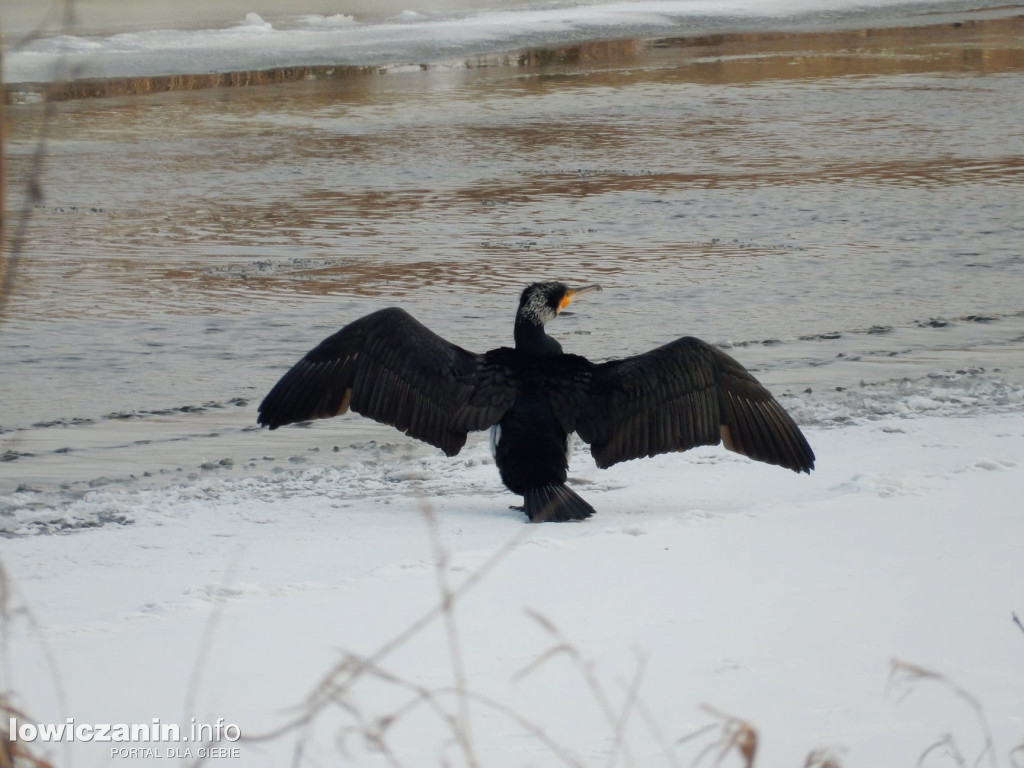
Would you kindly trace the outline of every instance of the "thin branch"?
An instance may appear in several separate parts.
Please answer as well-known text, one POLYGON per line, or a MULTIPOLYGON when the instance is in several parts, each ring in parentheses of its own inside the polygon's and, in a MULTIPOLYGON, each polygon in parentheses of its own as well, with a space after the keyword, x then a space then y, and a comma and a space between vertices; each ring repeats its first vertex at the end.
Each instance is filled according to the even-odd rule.
POLYGON ((681 765, 672 747, 653 715, 642 702, 638 700, 636 704, 637 710, 648 729, 655 738, 661 747, 666 761, 666 765, 673 766, 677 768, 681 765))
POLYGON ((966 762, 955 741, 951 733, 946 735, 921 753, 916 764, 918 768, 922 768, 928 756, 933 752, 944 747, 948 749, 948 756, 952 757, 953 759, 960 768, 965 768, 966 762))
MULTIPOLYGON (((908 688, 900 698, 900 702, 912 693, 915 685, 923 681, 935 682, 946 687, 956 696, 964 700, 974 711, 984 738, 984 746, 975 763, 979 763, 987 754, 993 768, 998 768, 998 761, 995 754, 993 737, 981 703, 971 693, 940 673, 896 659, 892 659, 888 685, 893 685, 903 682, 908 688), (907 680, 900 680, 903 676, 907 680)), ((951 737, 947 737, 943 742, 953 743, 951 737)), ((934 744, 925 754, 935 748, 934 744)))
MULTIPOLYGON (((610 758, 610 766, 613 766, 620 752, 625 754, 627 762, 631 762, 628 745, 624 738, 624 728, 623 717, 628 718, 628 713, 632 706, 632 699, 635 694, 632 689, 623 713, 616 713, 603 688, 593 671, 593 665, 582 657, 578 649, 564 636, 553 622, 542 614, 531 609, 525 609, 525 613, 535 621, 558 641, 553 647, 544 652, 513 677, 518 680, 534 672, 543 664, 558 655, 565 654, 569 656, 590 690, 608 724, 616 734, 616 740, 610 758)), ((643 660, 639 665, 642 673, 643 660)))
POLYGON ((542 743, 556 756, 568 766, 575 766, 579 768, 583 768, 583 764, 551 737, 539 726, 531 722, 509 707, 495 700, 469 690, 468 695, 479 702, 506 716, 524 730, 536 738, 542 743))
POLYGON ((714 760, 714 765, 720 765, 727 755, 734 750, 738 751, 744 759, 744 768, 753 768, 758 745, 758 734, 752 725, 740 718, 730 715, 705 704, 701 709, 721 721, 721 725, 711 724, 681 738, 676 743, 683 743, 711 731, 719 730, 721 735, 718 739, 705 747, 697 754, 692 763, 693 767, 699 765, 708 755, 717 750, 717 755, 714 760))
POLYGON ((633 679, 627 690, 627 697, 615 728, 613 747, 608 764, 608 768, 614 768, 620 752, 625 746, 625 731, 634 708, 646 668, 646 656, 640 655, 633 679))
MULTIPOLYGON (((11 676, 8 666, 10 655, 10 649, 7 630, 17 619, 24 619, 28 624, 37 641, 53 683, 59 711, 65 718, 69 709, 66 695, 55 657, 43 631, 29 607, 25 604, 15 605, 16 590, 2 563, 0 563, 0 648, 3 658, 4 679, 9 680, 11 676)), ((49 766, 49 763, 37 759, 22 749, 17 749, 15 756, 28 762, 30 766, 49 766)), ((29 719, 24 715, 13 708, 7 703, 5 694, 0 692, 0 709, 20 718, 29 719)), ((64 741, 65 762, 70 766, 70 744, 64 741)), ((12 760, 11 765, 21 765, 12 760)))
POLYGON ((1011 768, 1024 768, 1024 743, 1021 743, 1010 751, 1009 756, 1011 768))
POLYGON ((525 667, 514 674, 512 679, 517 682, 532 674, 550 659, 561 654, 566 654, 571 656, 576 654, 577 650, 565 641, 550 648, 536 657, 525 667))
POLYGON ((813 750, 806 758, 803 768, 841 768, 841 763, 839 759, 832 750, 825 748, 813 750))
POLYGON ((447 576, 449 561, 449 554, 442 542, 437 517, 432 507, 424 502, 421 507, 428 526, 435 562, 435 571, 442 607, 457 701, 459 727, 456 731, 456 737, 471 768, 476 768, 479 763, 474 751, 468 698, 466 694, 467 682, 461 646, 452 599, 453 594, 447 576))
MULTIPOLYGON (((47 153, 47 144, 57 113, 57 102, 46 101, 35 148, 31 156, 25 187, 24 201, 16 217, 5 255, 3 246, 6 233, 6 209, 0 205, 0 325, 7 315, 8 306, 15 290, 16 280, 26 245, 28 229, 35 209, 44 199, 42 180, 47 153)), ((63 0, 52 6, 61 8, 60 32, 70 35, 76 23, 75 0, 63 0)), ((55 75, 55 82, 71 80, 80 72, 79 68, 66 68, 64 59, 58 59, 55 75)), ((6 177, 0 168, 0 186, 6 186, 6 177)), ((29 34, 29 38, 42 34, 41 29, 29 34)), ((8 50, 14 49, 16 45, 8 45, 8 50)), ((5 203, 4 199, 0 195, 0 203, 5 203)))
MULTIPOLYGON (((204 628, 189 677, 185 698, 185 714, 182 722, 188 722, 189 718, 195 715, 194 708, 204 668, 204 663, 208 656, 215 635, 224 611, 224 600, 215 600, 206 622, 204 628)), ((242 547, 238 546, 225 571, 222 581, 225 587, 233 582, 242 553, 242 547)))
MULTIPOLYGON (((277 727, 256 736, 242 736, 245 740, 257 742, 271 740, 298 728, 315 718, 331 701, 331 694, 349 689, 363 676, 387 657, 410 641, 443 614, 445 607, 443 602, 434 606, 366 658, 357 660, 347 655, 331 669, 309 695, 297 716, 277 727)), ((531 532, 529 527, 523 526, 517 534, 511 538, 482 565, 451 591, 449 604, 453 605, 476 586, 488 574, 531 532)))

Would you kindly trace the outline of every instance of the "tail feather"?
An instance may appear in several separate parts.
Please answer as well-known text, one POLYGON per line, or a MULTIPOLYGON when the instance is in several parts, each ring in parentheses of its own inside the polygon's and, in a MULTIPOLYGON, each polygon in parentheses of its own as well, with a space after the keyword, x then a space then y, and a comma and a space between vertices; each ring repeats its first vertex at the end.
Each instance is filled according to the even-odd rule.
POLYGON ((531 522, 563 522, 588 518, 596 512, 593 507, 563 483, 553 483, 528 489, 524 494, 525 512, 531 522))

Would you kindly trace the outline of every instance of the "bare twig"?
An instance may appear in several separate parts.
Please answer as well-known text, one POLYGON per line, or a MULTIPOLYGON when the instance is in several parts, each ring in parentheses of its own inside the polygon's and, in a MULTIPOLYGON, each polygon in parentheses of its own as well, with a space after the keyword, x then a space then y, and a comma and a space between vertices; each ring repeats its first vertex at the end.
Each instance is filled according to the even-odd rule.
POLYGON ((346 711, 353 719, 355 726, 352 730, 362 736, 370 744, 384 755, 393 766, 402 765, 388 744, 388 732, 399 724, 406 717, 418 709, 424 707, 433 712, 450 729, 457 741, 458 720, 452 717, 442 703, 442 699, 464 697, 505 716, 543 743, 551 752, 566 765, 575 768, 582 768, 582 764, 563 746, 546 734, 544 730, 507 706, 491 698, 468 689, 459 691, 452 687, 429 688, 410 681, 392 673, 378 664, 371 664, 368 659, 351 656, 351 661, 367 675, 410 693, 412 697, 407 703, 383 716, 371 719, 367 718, 363 711, 347 699, 351 689, 340 686, 331 701, 346 711))
MULTIPOLYGON (((60 710, 66 712, 68 708, 65 694, 55 660, 43 633, 31 611, 24 605, 16 605, 14 586, 1 562, 0 565, 0 630, 2 661, 5 681, 10 679, 9 661, 10 655, 7 630, 17 619, 25 620, 35 634, 52 678, 60 710)), ((24 747, 12 739, 6 728, 9 718, 30 719, 8 702, 6 691, 0 686, 0 711, 5 715, 0 721, 0 768, 11 766, 25 766, 29 768, 51 768, 51 764, 34 756, 24 747)), ((64 748, 66 763, 70 747, 65 742, 64 748)))
MULTIPOLYGON (((0 283, 6 284, 6 277, 7 265, 3 255, 4 249, 4 242, 6 211, 6 201, 5 197, 6 185, 6 175, 5 158, 6 154, 5 137, 5 117, 6 111, 0 104, 0 283)), ((3 88, 3 53, 0 49, 0 88, 3 88)), ((0 288, 0 311, 1 313, 4 293, 0 288)))
POLYGON ((3 648, 6 676, 9 680, 10 674, 6 667, 9 649, 6 634, 7 627, 16 619, 24 619, 28 624, 35 635, 52 678, 56 696, 61 711, 66 713, 68 709, 67 700, 55 657, 50 648, 42 628, 29 608, 25 604, 13 606, 15 592, 13 584, 1 562, 0 564, 0 632, 3 636, 3 648))
MULTIPOLYGON (((347 655, 331 669, 309 695, 300 712, 292 719, 275 728, 261 734, 243 736, 244 740, 256 742, 271 740, 293 731, 317 717, 339 691, 346 691, 371 670, 375 668, 386 658, 415 637, 444 613, 445 606, 443 600, 427 611, 391 639, 383 644, 370 656, 360 659, 347 655)), ((530 527, 523 526, 519 532, 510 539, 481 566, 451 590, 448 604, 453 605, 478 584, 530 533, 530 527)))
MULTIPOLYGON (((190 674, 185 696, 185 714, 182 722, 188 722, 190 717, 194 716, 195 701, 197 696, 204 668, 204 663, 208 656, 215 635, 224 611, 224 602, 216 599, 207 618, 190 674)), ((226 586, 233 582, 242 551, 240 545, 236 550, 225 571, 222 583, 226 586)))
MULTIPOLYGON (((454 745, 463 761, 470 766, 481 765, 468 729, 470 704, 499 713, 545 746, 553 757, 570 768, 582 768, 580 760, 536 723, 509 706, 469 688, 455 614, 458 600, 482 579, 531 529, 526 528, 464 580, 453 587, 448 578, 450 555, 443 546, 436 517, 425 509, 436 566, 439 604, 367 657, 347 651, 309 696, 295 717, 277 728, 263 734, 242 736, 245 741, 258 742, 272 740, 298 730, 311 728, 315 720, 332 705, 345 713, 350 722, 338 732, 339 753, 347 753, 346 741, 349 736, 358 736, 390 765, 401 768, 403 759, 395 749, 396 729, 415 712, 424 710, 437 718, 452 737, 442 747, 441 764, 452 764, 443 751, 454 745), (452 686, 430 687, 396 674, 383 666, 386 657, 440 616, 445 622, 453 676, 452 686), (380 714, 371 716, 354 698, 358 681, 371 679, 410 695, 408 699, 380 714)), ((513 677, 518 680, 531 674, 556 655, 568 655, 588 685, 615 737, 607 761, 609 768, 632 763, 626 733, 633 714, 638 712, 665 749, 668 765, 679 765, 670 747, 657 730, 649 713, 641 705, 638 694, 646 672, 646 658, 639 656, 637 667, 625 690, 625 703, 618 709, 613 707, 592 666, 546 616, 528 609, 527 614, 551 635, 557 642, 513 677)))
POLYGON ((1024 631, 1024 624, 1018 616, 1015 611, 1012 615, 1012 619, 1015 624, 1020 628, 1023 633, 1024 631))
POLYGON ((613 747, 608 764, 608 768, 614 768, 618 759, 618 755, 625 744, 625 731, 636 704, 638 692, 646 670, 646 656, 639 655, 637 666, 632 682, 627 689, 627 697, 615 727, 613 747))
MULTIPOLYGON (((29 222, 35 206, 42 197, 42 171, 49 131, 54 115, 54 109, 49 105, 44 115, 43 126, 32 155, 29 175, 25 182, 26 188, 25 200, 17 217, 15 228, 8 243, 6 140, 5 111, 0 103, 0 326, 5 318, 10 297, 13 293, 19 262, 24 249, 29 222)), ((27 606, 15 604, 14 586, 0 562, 0 647, 2 679, 8 682, 11 678, 9 648, 7 629, 15 620, 25 619, 35 635, 52 678, 59 710, 67 712, 67 701, 54 656, 34 616, 27 606)), ((29 719, 10 704, 5 693, 0 693, 0 711, 5 726, 0 727, 0 767, 53 768, 52 763, 35 756, 10 734, 5 724, 12 718, 29 719)), ((65 0, 63 4, 64 29, 68 29, 73 21, 73 0, 65 0)), ((70 744, 64 743, 65 761, 70 766, 70 744)), ((2 61, 0 57, 0 96, 3 96, 2 61)), ((18 43, 8 41, 8 50, 12 50, 18 43)))
POLYGON ((718 739, 701 750, 694 759, 692 765, 697 766, 710 754, 717 751, 713 765, 720 765, 727 755, 734 750, 739 752, 743 759, 745 768, 753 768, 758 744, 758 735, 753 726, 740 718, 722 712, 706 704, 700 708, 721 722, 709 725, 679 739, 676 743, 682 743, 717 730, 720 734, 718 739))
POLYGON ((37 142, 31 158, 29 176, 25 183, 26 187, 25 199, 15 220, 6 251, 0 247, 0 254, 4 253, 0 279, 0 324, 6 318, 7 308, 14 291, 18 270, 24 250, 29 226, 36 206, 42 201, 43 196, 41 179, 46 156, 46 144, 54 112, 54 105, 48 105, 37 142))
POLYGON ((636 703, 636 708, 648 729, 661 747, 666 761, 666 765, 677 768, 681 765, 671 745, 661 729, 656 719, 643 703, 639 699, 636 703))
POLYGON ((923 767, 928 756, 934 751, 945 748, 946 752, 943 756, 952 758, 956 765, 962 768, 966 768, 967 762, 958 747, 952 734, 945 734, 943 737, 923 751, 916 764, 919 768, 923 767))
MULTIPOLYGON (((984 747, 973 763, 976 765, 982 761, 987 753, 992 768, 998 768, 993 739, 982 705, 972 694, 940 673, 895 658, 891 663, 889 686, 905 685, 906 689, 900 697, 901 701, 908 697, 920 682, 935 682, 949 689, 954 695, 968 703, 975 713, 979 727, 984 737, 984 747)), ((919 765, 928 753, 941 746, 949 746, 956 750, 955 743, 950 734, 924 751, 919 761, 919 765)), ((953 751, 960 764, 966 764, 959 752, 953 751)))
MULTIPOLYGON (((39 132, 25 181, 25 194, 21 208, 14 220, 14 227, 10 234, 9 241, 4 240, 8 230, 4 196, 0 194, 0 325, 5 320, 10 300, 14 292, 16 280, 27 240, 27 233, 35 209, 43 200, 43 172, 47 155, 47 143, 57 112, 57 104, 49 100, 45 105, 39 132), (3 247, 6 241, 7 245, 6 252, 3 247)), ((53 5, 61 8, 61 31, 68 35, 75 24, 74 0, 64 0, 53 5)), ((64 72, 57 71, 58 80, 74 78, 75 71, 64 68, 64 72)), ((7 187, 4 169, 0 167, 0 187, 7 187)), ((41 35, 40 31, 31 35, 41 35)))
POLYGON ((449 562, 449 554, 441 540, 438 521, 434 509, 423 502, 421 506, 429 529, 435 562, 435 570, 442 607, 459 713, 459 727, 455 732, 468 764, 473 768, 479 765, 473 747, 471 725, 468 698, 466 693, 467 685, 460 640, 457 629, 456 616, 452 601, 453 596, 447 575, 449 562))
POLYGON ((594 675, 591 664, 584 659, 575 645, 568 641, 556 626, 549 619, 538 612, 531 609, 525 609, 525 613, 533 619, 558 640, 557 644, 546 651, 525 668, 515 675, 513 679, 521 679, 535 671, 546 661, 558 655, 565 654, 571 659, 590 689, 609 725, 614 727, 618 719, 602 687, 594 675))
POLYGON ((567 766, 582 768, 583 764, 566 749, 548 735, 541 727, 530 721, 506 705, 480 694, 470 691, 469 695, 475 700, 491 708, 507 717, 546 746, 553 754, 567 766))
POLYGON ((590 690, 608 724, 615 734, 615 742, 609 758, 609 766, 614 766, 620 752, 623 753, 627 762, 631 762, 627 741, 625 737, 625 726, 631 713, 635 700, 637 688, 642 677, 645 661, 641 658, 633 683, 627 690, 627 700, 622 713, 617 713, 608 698, 606 692, 594 673, 592 663, 583 658, 579 651, 545 615, 531 609, 525 609, 525 613, 556 639, 556 644, 540 655, 524 668, 514 675, 514 680, 520 680, 533 673, 549 660, 563 654, 570 658, 590 690))
POLYGON ((834 752, 828 749, 814 749, 806 758, 803 768, 841 768, 841 762, 834 752))
POLYGON ((518 681, 527 677, 552 658, 561 654, 572 655, 576 653, 576 649, 568 643, 563 642, 555 645, 536 657, 525 667, 517 672, 513 676, 513 680, 518 681))
POLYGON ((1024 742, 1023 742, 1010 751, 1009 756, 1011 768, 1024 768, 1024 742))
POLYGON ((0 695, 0 768, 53 768, 52 763, 32 755, 27 748, 13 738, 6 725, 9 719, 28 719, 22 712, 12 706, 4 697, 0 695))

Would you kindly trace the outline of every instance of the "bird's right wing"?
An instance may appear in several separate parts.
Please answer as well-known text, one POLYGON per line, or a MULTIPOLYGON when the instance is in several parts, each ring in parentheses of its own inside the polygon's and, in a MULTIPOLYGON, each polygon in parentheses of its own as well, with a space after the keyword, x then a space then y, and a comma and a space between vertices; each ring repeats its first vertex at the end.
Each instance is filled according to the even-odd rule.
POLYGON ((309 352, 280 379, 260 405, 258 422, 273 429, 291 423, 340 415, 349 409, 395 428, 442 449, 449 457, 460 452, 469 431, 485 429, 498 421, 515 400, 516 386, 510 371, 489 356, 474 354, 443 339, 400 308, 381 309, 349 324, 309 352))
POLYGON ((576 429, 581 438, 590 444, 597 466, 604 468, 622 461, 723 442, 727 448, 757 460, 808 473, 814 467, 814 454, 797 425, 776 400, 743 366, 724 352, 698 339, 685 337, 643 354, 594 366, 587 405, 581 410, 576 429))

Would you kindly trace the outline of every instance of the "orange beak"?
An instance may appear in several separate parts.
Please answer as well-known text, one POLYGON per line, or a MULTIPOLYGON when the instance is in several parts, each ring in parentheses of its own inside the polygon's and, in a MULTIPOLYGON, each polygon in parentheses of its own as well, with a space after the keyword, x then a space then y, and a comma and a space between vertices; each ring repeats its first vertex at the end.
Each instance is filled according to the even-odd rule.
POLYGON ((561 300, 558 307, 558 312, 564 310, 577 297, 590 292, 600 292, 602 289, 600 285, 589 285, 576 288, 572 288, 568 290, 561 300))

